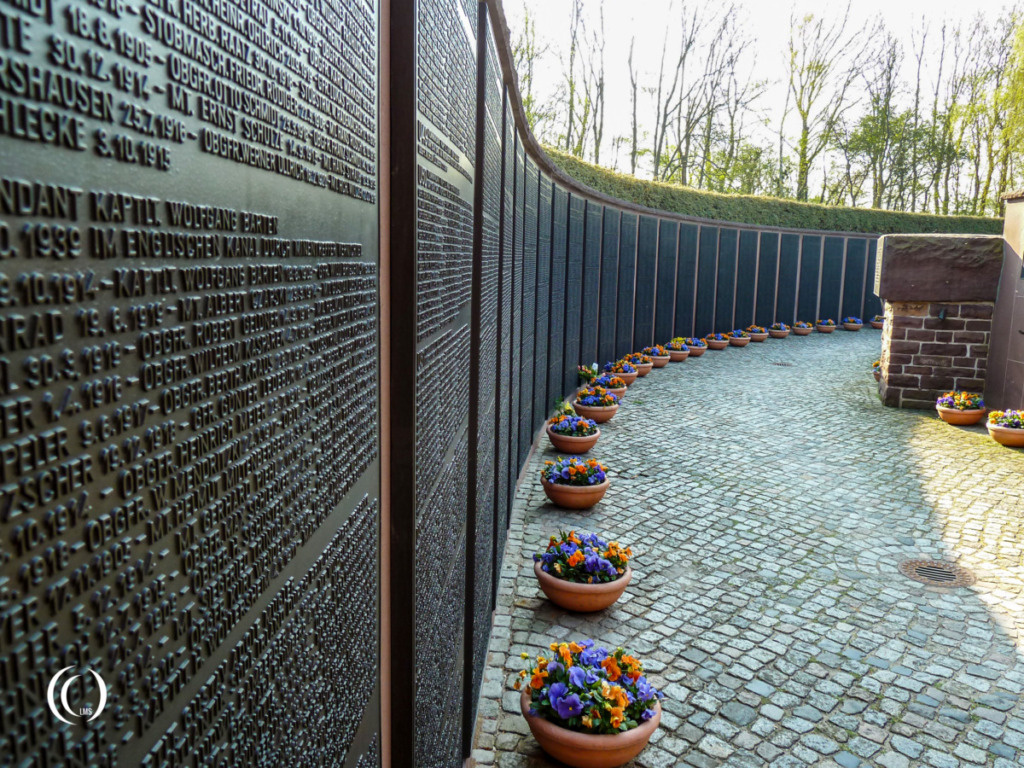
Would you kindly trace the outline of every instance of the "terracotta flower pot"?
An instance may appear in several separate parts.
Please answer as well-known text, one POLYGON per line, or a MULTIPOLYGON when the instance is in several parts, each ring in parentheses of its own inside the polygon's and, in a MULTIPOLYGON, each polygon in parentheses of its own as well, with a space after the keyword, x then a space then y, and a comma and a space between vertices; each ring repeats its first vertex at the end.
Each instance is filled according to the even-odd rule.
POLYGON ((589 734, 570 731, 540 717, 529 714, 531 703, 531 690, 528 686, 521 693, 521 709, 534 737, 544 751, 557 760, 575 768, 617 768, 627 763, 641 753, 660 724, 662 711, 659 701, 654 704, 655 715, 649 720, 641 723, 635 728, 615 734, 589 734))
POLYGON ((598 423, 603 423, 609 421, 615 414, 619 408, 619 403, 609 406, 592 406, 582 405, 577 401, 573 403, 573 407, 577 414, 584 418, 590 419, 598 423))
POLYGON ((652 363, 654 368, 660 368, 664 367, 668 364, 671 359, 671 355, 667 355, 663 356, 652 356, 652 363))
POLYGON ((940 418, 947 423, 958 426, 975 424, 981 420, 987 413, 987 409, 983 408, 977 409, 960 409, 952 408, 936 405, 936 409, 940 418))
POLYGON ((884 325, 884 321, 876 321, 872 320, 868 322, 870 322, 870 326, 875 329, 882 329, 884 325))
POLYGON ((881 380, 881 374, 879 370, 874 370, 873 372, 874 380, 875 378, 876 382, 881 380))
POLYGON ((600 501, 605 494, 611 482, 607 479, 601 483, 593 485, 578 486, 550 483, 542 478, 542 486, 549 499, 557 506, 569 509, 588 509, 600 501))
POLYGON ((602 610, 615 603, 625 590, 632 577, 632 569, 627 564, 625 572, 613 582, 588 584, 572 582, 558 578, 542 570, 540 561, 534 563, 534 571, 542 590, 551 601, 562 607, 575 612, 592 612, 602 610))
POLYGON ((654 362, 646 364, 633 364, 637 369, 637 375, 641 377, 648 375, 654 367, 654 362))
POLYGON ((792 330, 793 333, 798 336, 803 336, 810 335, 814 329, 810 328, 803 328, 793 327, 792 330))
POLYGON ((859 331, 863 327, 863 323, 845 323, 844 321, 843 325, 844 329, 848 331, 859 331))
POLYGON ((722 350, 729 346, 729 340, 720 340, 706 339, 707 348, 715 350, 722 350))
POLYGON ((994 440, 1002 445, 1010 447, 1024 447, 1024 429, 1020 429, 987 423, 986 425, 990 435, 994 440))
POLYGON ((835 330, 835 326, 817 325, 816 330, 821 333, 831 333, 835 330))
POLYGON ((748 336, 749 337, 730 337, 728 343, 733 346, 741 347, 745 347, 751 342, 752 338, 748 336))
POLYGON ((688 347, 688 351, 689 357, 699 357, 705 353, 707 347, 688 347))
POLYGON ((569 454, 581 454, 590 450, 596 443, 601 434, 599 428, 595 434, 587 436, 579 436, 565 435, 554 432, 550 424, 547 428, 547 432, 549 439, 556 451, 569 454))
POLYGON ((685 361, 690 354, 689 349, 677 350, 673 350, 669 349, 669 357, 671 362, 678 362, 685 361))
POLYGON ((790 330, 785 330, 771 329, 768 333, 772 338, 781 339, 786 338, 790 334, 790 330))
POLYGON ((622 387, 620 388, 606 388, 606 391, 610 393, 615 395, 621 399, 625 395, 627 391, 627 387, 622 387))
POLYGON ((768 332, 762 333, 748 332, 750 337, 751 341, 756 342, 764 342, 769 336, 768 332))
POLYGON ((626 383, 627 387, 633 384, 636 380, 638 376, 637 372, 633 372, 631 373, 610 373, 609 375, 618 377, 622 379, 626 383))

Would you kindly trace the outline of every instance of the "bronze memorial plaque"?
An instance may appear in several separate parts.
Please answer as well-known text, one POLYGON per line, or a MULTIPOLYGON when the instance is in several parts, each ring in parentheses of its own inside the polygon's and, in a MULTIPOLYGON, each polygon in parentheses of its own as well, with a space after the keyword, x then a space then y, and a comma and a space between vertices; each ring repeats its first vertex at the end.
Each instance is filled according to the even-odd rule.
POLYGON ((0 764, 24 766, 378 765, 378 415, 377 8, 370 0, 5 0, 0 6, 0 509, 0 764))

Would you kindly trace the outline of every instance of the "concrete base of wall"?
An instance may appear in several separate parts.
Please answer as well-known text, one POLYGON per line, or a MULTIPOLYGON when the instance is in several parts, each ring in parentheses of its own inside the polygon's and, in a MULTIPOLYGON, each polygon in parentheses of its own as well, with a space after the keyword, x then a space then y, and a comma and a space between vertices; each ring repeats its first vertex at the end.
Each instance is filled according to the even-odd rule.
POLYGON ((884 404, 896 407, 929 409, 934 408, 936 398, 950 390, 962 390, 980 393, 984 391, 994 306, 992 302, 936 303, 928 302, 887 302, 885 306, 885 325, 883 333, 879 394, 884 404))

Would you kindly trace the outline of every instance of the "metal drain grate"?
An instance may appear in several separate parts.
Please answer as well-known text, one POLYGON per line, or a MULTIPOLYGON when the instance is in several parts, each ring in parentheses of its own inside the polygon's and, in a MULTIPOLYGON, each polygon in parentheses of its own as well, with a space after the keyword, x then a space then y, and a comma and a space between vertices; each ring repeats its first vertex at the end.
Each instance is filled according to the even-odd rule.
POLYGON ((937 561, 925 560, 909 560, 903 562, 898 566, 901 573, 911 579, 928 585, 950 587, 967 586, 974 583, 975 577, 971 572, 954 564, 937 561))

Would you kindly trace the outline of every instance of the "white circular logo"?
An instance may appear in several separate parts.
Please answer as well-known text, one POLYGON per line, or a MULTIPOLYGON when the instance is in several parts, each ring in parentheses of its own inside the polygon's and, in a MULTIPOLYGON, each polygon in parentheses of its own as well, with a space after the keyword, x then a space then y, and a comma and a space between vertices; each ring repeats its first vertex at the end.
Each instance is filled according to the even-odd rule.
POLYGON ((47 705, 55 717, 67 724, 72 725, 71 721, 61 714, 61 710, 73 717, 89 717, 85 722, 90 722, 100 715, 106 705, 107 697, 106 685, 98 673, 91 669, 87 670, 95 677, 99 692, 99 702, 95 710, 88 704, 83 705, 78 712, 73 711, 68 702, 68 691, 73 682, 82 675, 75 675, 66 680, 60 690, 59 699, 54 695, 60 679, 67 671, 73 669, 73 664, 57 672, 50 681, 47 690, 47 705))

